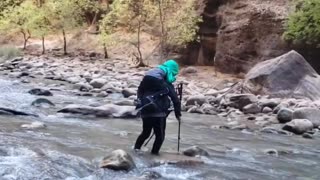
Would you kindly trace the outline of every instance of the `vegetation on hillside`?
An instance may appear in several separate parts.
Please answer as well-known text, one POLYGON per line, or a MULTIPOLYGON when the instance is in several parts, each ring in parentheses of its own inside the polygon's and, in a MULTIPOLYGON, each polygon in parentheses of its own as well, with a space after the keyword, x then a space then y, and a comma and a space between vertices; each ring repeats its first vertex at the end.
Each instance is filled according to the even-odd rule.
POLYGON ((287 23, 286 31, 284 34, 284 38, 295 45, 304 46, 311 46, 315 47, 320 48, 320 0, 298 0, 296 6, 295 10, 290 16, 287 23))
POLYGON ((37 37, 43 39, 43 53, 45 53, 44 41, 46 36, 52 34, 62 34, 64 41, 64 53, 67 54, 67 44, 66 33, 77 28, 97 29, 100 36, 101 43, 104 47, 105 51, 105 56, 108 57, 108 47, 125 42, 133 45, 138 52, 133 55, 136 57, 138 66, 144 65, 141 49, 141 34, 142 32, 151 34, 159 39, 161 50, 161 54, 165 56, 168 52, 167 47, 184 46, 188 43, 197 39, 198 24, 201 20, 200 16, 196 11, 195 6, 196 0, 112 0, 46 0, 4 0, 0 2, 0 33, 7 35, 20 33, 24 40, 24 48, 26 48, 28 41, 31 37, 37 37), (132 35, 132 38, 124 40, 116 34, 120 32, 126 32, 132 35))

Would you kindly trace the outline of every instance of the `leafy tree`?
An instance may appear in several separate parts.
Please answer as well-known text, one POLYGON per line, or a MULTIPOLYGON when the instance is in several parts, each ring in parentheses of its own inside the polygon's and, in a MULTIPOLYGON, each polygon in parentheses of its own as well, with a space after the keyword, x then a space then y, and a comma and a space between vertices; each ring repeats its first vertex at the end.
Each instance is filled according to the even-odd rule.
POLYGON ((295 11, 289 17, 284 35, 284 39, 296 45, 305 46, 303 45, 311 46, 319 48, 320 46, 320 0, 299 0, 297 2, 295 11))
POLYGON ((45 52, 45 36, 46 36, 52 31, 51 24, 48 14, 49 10, 48 7, 44 7, 42 6, 38 8, 34 6, 34 10, 38 13, 34 13, 30 18, 27 25, 34 36, 39 37, 42 39, 42 54, 46 53, 45 52))
POLYGON ((81 1, 73 0, 68 1, 64 0, 52 0, 47 3, 47 5, 49 8, 50 12, 48 16, 51 22, 49 23, 51 24, 53 29, 62 32, 64 43, 63 47, 64 51, 64 54, 67 54, 67 48, 66 31, 76 29, 74 28, 80 27, 83 23, 83 13, 78 3, 81 1))
POLYGON ((24 50, 26 47, 26 45, 31 36, 30 32, 30 28, 28 26, 28 22, 33 15, 35 11, 34 10, 34 6, 32 2, 28 1, 27 1, 18 6, 11 6, 6 8, 2 13, 2 17, 0 20, 0 31, 8 33, 20 33, 23 35, 24 41, 24 50))

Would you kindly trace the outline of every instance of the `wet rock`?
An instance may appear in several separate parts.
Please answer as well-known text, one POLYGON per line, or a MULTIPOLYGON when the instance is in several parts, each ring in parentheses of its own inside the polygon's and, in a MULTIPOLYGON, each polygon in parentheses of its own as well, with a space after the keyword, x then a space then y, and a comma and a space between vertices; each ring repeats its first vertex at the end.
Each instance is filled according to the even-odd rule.
MULTIPOLYGON (((77 76, 75 77, 69 77, 65 79, 65 81, 70 83, 73 84, 80 83, 82 80, 82 78, 77 76)), ((55 80, 58 80, 62 78, 57 76, 54 78, 60 78, 55 80)))
POLYGON ((254 114, 261 113, 261 107, 256 103, 252 104, 249 104, 242 108, 244 109, 242 111, 246 114, 254 114))
POLYGON ((56 105, 47 99, 43 98, 39 98, 37 99, 31 103, 32 106, 41 107, 49 107, 54 106, 56 105))
POLYGON ((247 119, 251 121, 256 120, 256 117, 252 116, 248 117, 247 119))
POLYGON ((264 108, 267 107, 273 110, 275 108, 280 104, 280 100, 278 99, 261 99, 260 101, 259 99, 259 104, 262 105, 260 106, 264 108))
POLYGON ((311 108, 300 108, 296 110, 295 110, 293 114, 293 118, 296 119, 306 119, 310 120, 315 128, 319 127, 320 125, 320 111, 319 109, 311 108))
POLYGON ((252 104, 258 102, 258 100, 256 96, 252 94, 232 94, 234 95, 230 95, 227 104, 228 106, 236 108, 241 110, 246 106, 250 104, 252 104))
POLYGON ((21 125, 21 128, 32 130, 37 129, 42 129, 47 127, 44 123, 40 122, 34 122, 30 124, 25 124, 21 125))
POLYGON ((162 177, 160 173, 153 171, 145 171, 145 173, 144 171, 140 177, 142 179, 147 180, 160 179, 162 177))
POLYGON ((192 157, 199 156, 209 156, 209 153, 205 150, 197 146, 193 146, 189 148, 188 148, 185 150, 183 152, 184 155, 192 157))
POLYGON ((276 149, 266 149, 264 152, 265 154, 274 156, 278 157, 279 153, 278 152, 276 149))
POLYGON ((280 124, 272 124, 272 125, 265 127, 260 130, 260 132, 274 134, 279 134, 290 135, 293 134, 287 131, 283 130, 282 129, 284 125, 280 124))
POLYGON ((278 121, 281 123, 285 123, 290 122, 293 118, 293 111, 291 109, 285 108, 283 108, 278 112, 277 117, 278 121))
POLYGON ((313 125, 312 122, 306 119, 295 119, 285 124, 284 128, 283 126, 283 130, 284 130, 295 133, 296 134, 302 134, 308 131, 313 129, 313 125))
POLYGON ((122 93, 125 98, 127 98, 131 96, 133 96, 137 94, 137 89, 131 88, 126 88, 124 89, 123 89, 121 93, 122 93))
POLYGON ((264 107, 262 111, 262 113, 268 114, 269 113, 273 112, 273 110, 269 107, 264 107))
POLYGON ((304 138, 309 139, 313 139, 313 135, 309 133, 305 133, 301 136, 304 138))
POLYGON ((200 107, 196 106, 194 106, 190 107, 187 111, 189 113, 190 113, 205 114, 200 107))
POLYGON ((128 153, 123 150, 119 149, 112 152, 111 154, 104 158, 100 164, 100 168, 105 168, 114 170, 119 171, 123 171, 121 170, 128 171, 132 169, 135 168, 135 164, 132 158, 128 153))
POLYGON ((134 106, 134 101, 132 100, 126 99, 122 99, 124 100, 120 100, 113 103, 116 105, 123 106, 134 106))
POLYGON ((209 104, 206 103, 204 104, 200 107, 201 111, 205 114, 213 115, 217 115, 218 113, 217 114, 217 109, 213 106, 209 104))
POLYGON ((288 108, 289 106, 290 105, 286 103, 282 103, 280 104, 273 109, 273 113, 276 114, 278 114, 279 111, 284 108, 288 108))
POLYGON ((29 113, 24 112, 11 109, 2 107, 0 107, 0 114, 3 115, 16 115, 27 116, 31 116, 38 117, 37 115, 29 113))
POLYGON ((80 114, 87 115, 94 115, 98 117, 105 117, 124 118, 135 118, 137 115, 135 111, 135 107, 133 106, 120 106, 112 104, 108 104, 103 106, 95 107, 88 106, 82 105, 78 105, 72 104, 74 105, 69 105, 62 109, 57 112, 62 113, 80 114))
POLYGON ((236 125, 232 127, 229 128, 232 130, 241 130, 239 131, 243 130, 248 129, 248 126, 244 124, 239 124, 241 125, 236 125))
POLYGON ((107 80, 106 79, 98 78, 99 79, 94 79, 90 81, 90 85, 94 88, 102 88, 107 82, 107 80))
POLYGON ((308 98, 312 100, 316 100, 320 99, 320 77, 317 73, 312 67, 300 54, 295 51, 291 51, 279 57, 259 63, 249 71, 247 75, 245 81, 244 86, 256 94, 262 94, 275 95, 279 97, 285 98, 294 97, 303 97, 308 98))
POLYGON ((198 105, 201 106, 205 103, 207 103, 207 97, 203 95, 194 95, 196 96, 191 96, 187 99, 186 104, 186 106, 194 105, 198 105))
POLYGON ((75 84, 74 83, 73 88, 83 92, 88 92, 94 88, 90 85, 90 84, 82 82, 80 82, 75 84))
POLYGON ((105 91, 103 91, 99 93, 95 96, 100 97, 107 97, 108 95, 109 94, 105 91))
POLYGON ((30 89, 32 90, 28 91, 29 94, 41 96, 53 96, 53 95, 49 90, 39 89, 41 88, 36 88, 34 89, 30 89))

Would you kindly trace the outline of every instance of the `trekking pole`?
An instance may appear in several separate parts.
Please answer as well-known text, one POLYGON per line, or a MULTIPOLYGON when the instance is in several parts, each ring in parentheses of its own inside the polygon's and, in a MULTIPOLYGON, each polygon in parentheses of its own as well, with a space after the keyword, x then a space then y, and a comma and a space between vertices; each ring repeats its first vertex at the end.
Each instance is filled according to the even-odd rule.
MULTIPOLYGON (((180 107, 182 104, 182 99, 183 87, 183 83, 180 83, 177 88, 177 92, 179 96, 180 102, 180 107)), ((178 155, 180 151, 180 147, 181 131, 181 119, 177 120, 179 121, 178 128, 178 147, 177 151, 178 149, 178 155)))
POLYGON ((147 141, 144 146, 145 147, 146 147, 155 134, 154 131, 153 133, 147 141))

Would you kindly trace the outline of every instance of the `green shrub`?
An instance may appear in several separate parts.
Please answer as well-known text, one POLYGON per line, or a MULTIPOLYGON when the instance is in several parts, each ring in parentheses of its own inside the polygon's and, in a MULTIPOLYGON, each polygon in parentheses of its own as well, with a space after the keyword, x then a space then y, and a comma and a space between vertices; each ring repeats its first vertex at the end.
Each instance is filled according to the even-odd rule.
POLYGON ((18 48, 17 48, 13 46, 0 46, 0 60, 6 60, 14 58, 22 55, 21 49, 20 51, 18 48))
POLYGON ((320 0, 297 0, 295 6, 296 6, 295 10, 289 17, 286 26, 286 30, 284 34, 284 38, 288 41, 293 44, 313 46, 318 48, 320 44, 320 0))

